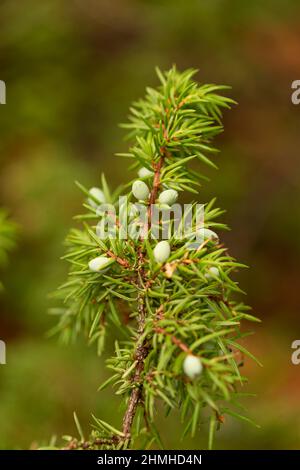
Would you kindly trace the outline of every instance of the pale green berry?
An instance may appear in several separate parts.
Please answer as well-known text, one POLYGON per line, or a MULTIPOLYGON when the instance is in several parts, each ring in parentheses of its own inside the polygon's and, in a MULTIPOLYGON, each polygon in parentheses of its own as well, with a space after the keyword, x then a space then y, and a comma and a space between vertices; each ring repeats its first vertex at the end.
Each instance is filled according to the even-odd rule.
POLYGON ((137 180, 133 183, 132 188, 132 192, 136 199, 145 201, 146 200, 148 199, 149 195, 149 189, 147 185, 142 181, 141 180, 137 180))
POLYGON ((218 277, 220 275, 219 270, 217 267, 213 266, 208 269, 208 273, 205 274, 205 276, 207 279, 211 279, 216 277, 216 276, 218 277))
POLYGON ((183 368, 184 372, 190 379, 194 379, 202 373, 203 367, 201 362, 199 358, 191 354, 190 354, 185 357, 183 364, 183 368))
POLYGON ((145 167, 143 167, 138 170, 138 176, 141 178, 148 178, 153 176, 153 171, 152 171, 145 167))
POLYGON ((101 272, 107 268, 112 262, 112 259, 104 256, 101 256, 91 259, 88 264, 90 270, 96 272, 101 272))
POLYGON ((97 203, 94 199, 90 198, 88 200, 89 205, 95 208, 97 208, 99 204, 104 203, 105 203, 105 197, 103 192, 100 188, 94 187, 92 187, 89 191, 89 193, 98 201, 98 205, 97 203))
POLYGON ((154 254, 155 260, 159 263, 163 263, 169 258, 171 250, 170 245, 167 240, 163 240, 156 245, 154 249, 154 254))
POLYGON ((170 206, 174 204, 176 201, 178 197, 178 193, 176 190, 172 189, 168 189, 164 191, 159 195, 159 203, 161 204, 165 204, 170 206))
POLYGON ((200 229, 197 234, 199 236, 205 240, 209 239, 210 240, 215 242, 219 242, 219 238, 217 234, 213 231, 212 230, 207 228, 202 228, 204 229, 200 229))
POLYGON ((191 250, 197 250, 201 245, 201 243, 197 242, 192 242, 194 243, 189 243, 187 246, 188 249, 191 250))
MULTIPOLYGON (((196 234, 197 240, 193 242, 188 244, 188 248, 191 249, 195 249, 195 250, 199 248, 205 240, 209 240, 213 242, 218 243, 219 242, 219 238, 217 234, 213 231, 209 229, 205 228, 204 228, 197 230, 196 234)), ((195 238, 195 234, 191 234, 191 238, 195 238)))

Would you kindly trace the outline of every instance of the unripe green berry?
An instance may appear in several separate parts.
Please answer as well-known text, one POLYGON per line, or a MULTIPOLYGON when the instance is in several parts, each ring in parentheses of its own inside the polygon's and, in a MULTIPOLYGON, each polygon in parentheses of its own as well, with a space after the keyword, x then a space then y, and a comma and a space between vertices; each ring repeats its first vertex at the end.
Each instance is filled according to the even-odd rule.
POLYGON ((178 193, 176 190, 172 189, 168 189, 164 191, 159 195, 159 203, 161 204, 165 204, 170 206, 174 204, 176 201, 178 197, 178 193))
POLYGON ((88 204, 93 207, 96 208, 97 208, 99 204, 104 203, 105 203, 105 197, 103 192, 100 188, 94 187, 92 187, 89 191, 89 193, 99 202, 97 205, 97 203, 94 199, 90 198, 88 200, 88 204))
POLYGON ((190 379, 194 379, 202 373, 203 367, 201 362, 199 358, 191 354, 190 354, 185 357, 183 364, 183 368, 184 372, 190 379))
POLYGON ((169 258, 171 250, 170 245, 167 240, 163 240, 156 245, 154 249, 154 254, 155 260, 159 263, 163 263, 169 258))
POLYGON ((199 230, 198 235, 199 235, 205 239, 203 240, 207 240, 208 239, 215 242, 219 242, 219 238, 217 234, 213 231, 210 229, 206 228, 199 230))
POLYGON ((154 172, 145 167, 143 167, 138 170, 138 176, 141 178, 147 178, 152 177, 154 173, 152 173, 154 172))
POLYGON ((132 188, 132 192, 136 199, 145 201, 146 200, 148 199, 149 195, 149 189, 147 185, 142 181, 141 180, 137 180, 133 183, 132 188))
POLYGON ((96 272, 102 272, 112 263, 112 259, 104 256, 101 256, 91 259, 88 264, 90 270, 96 272))
POLYGON ((213 266, 208 269, 208 273, 205 274, 205 276, 207 279, 211 279, 217 277, 215 276, 219 277, 220 273, 219 274, 219 269, 217 267, 213 266))
MULTIPOLYGON (((218 243, 219 242, 219 238, 217 234, 213 231, 207 228, 201 228, 203 229, 199 229, 196 233, 196 236, 198 240, 188 244, 188 248, 197 250, 202 244, 205 240, 209 240, 213 242, 218 243)), ((195 234, 191 234, 191 238, 195 238, 195 234)))

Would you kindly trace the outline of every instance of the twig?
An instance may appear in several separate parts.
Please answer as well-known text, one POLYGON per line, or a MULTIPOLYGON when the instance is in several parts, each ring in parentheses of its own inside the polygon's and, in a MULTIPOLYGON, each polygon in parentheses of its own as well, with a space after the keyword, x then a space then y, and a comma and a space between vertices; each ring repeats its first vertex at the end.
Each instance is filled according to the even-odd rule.
POLYGON ((108 250, 106 254, 110 257, 114 259, 122 266, 126 268, 130 268, 128 267, 130 266, 128 261, 119 257, 116 255, 110 250, 108 250))
MULTIPOLYGON (((141 343, 139 340, 142 336, 144 332, 146 314, 145 307, 145 292, 151 283, 152 279, 146 279, 143 266, 144 262, 143 251, 139 250, 138 283, 141 290, 138 296, 138 316, 137 320, 138 326, 138 345, 135 352, 135 359, 137 362, 135 373, 132 380, 135 386, 132 391, 128 402, 126 411, 123 420, 123 427, 124 439, 131 439, 131 429, 139 402, 142 396, 142 386, 141 379, 144 368, 144 361, 148 354, 148 348, 147 341, 144 339, 141 343)), ((152 211, 160 188, 161 182, 160 178, 161 172, 167 152, 166 147, 163 145, 160 149, 160 157, 158 163, 152 162, 154 173, 152 189, 150 193, 147 212, 148 222, 148 229, 151 228, 152 211)), ((166 129, 164 129, 164 137, 167 143, 169 140, 166 129)), ((184 105, 184 101, 177 106, 176 111, 180 107, 184 105)))
POLYGON ((154 163, 152 164, 154 171, 153 187, 152 188, 149 199, 148 212, 148 223, 150 229, 151 227, 151 222, 153 205, 154 205, 157 198, 158 191, 160 187, 160 177, 161 169, 163 165, 166 152, 165 146, 160 149, 161 153, 161 156, 158 163, 154 163))
POLYGON ((63 447, 61 450, 79 450, 81 449, 86 450, 95 447, 99 447, 105 445, 119 444, 118 443, 120 439, 121 438, 117 436, 113 436, 110 438, 95 438, 94 440, 86 441, 78 441, 77 439, 73 439, 69 442, 67 446, 63 447))
POLYGON ((165 335, 170 337, 173 343, 174 344, 180 348, 180 349, 188 354, 193 354, 192 352, 186 344, 185 344, 175 336, 168 332, 163 328, 158 326, 157 325, 154 329, 154 330, 156 333, 165 335))
MULTIPOLYGON (((135 373, 132 380, 135 386, 131 393, 123 420, 123 428, 122 428, 125 439, 131 439, 131 429, 136 412, 142 393, 141 377, 144 369, 144 361, 148 353, 148 348, 145 340, 141 342, 138 339, 138 345, 135 352, 135 359, 137 362, 135 373)), ((145 292, 142 290, 144 282, 143 255, 140 248, 139 253, 138 284, 141 289, 141 291, 138 296, 138 336, 140 339, 144 332, 146 314, 145 307, 145 292)))

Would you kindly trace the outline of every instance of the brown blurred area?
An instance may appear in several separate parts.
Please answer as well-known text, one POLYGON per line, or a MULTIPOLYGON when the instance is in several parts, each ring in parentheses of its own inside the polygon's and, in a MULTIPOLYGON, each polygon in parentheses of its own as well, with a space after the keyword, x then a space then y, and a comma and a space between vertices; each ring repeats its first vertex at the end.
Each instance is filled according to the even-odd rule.
MULTIPOLYGON (((127 172, 127 161, 113 156, 127 148, 117 123, 125 120, 130 102, 143 94, 146 85, 156 85, 155 66, 166 69, 175 63, 180 70, 189 67, 198 68, 198 81, 232 85, 231 95, 239 104, 224 115, 225 131, 216 143, 222 152, 217 156, 218 171, 201 168, 210 178, 210 182, 201 188, 199 198, 205 202, 217 195, 219 205, 227 211, 222 220, 232 228, 222 236, 231 253, 251 267, 238 274, 238 279, 255 314, 264 320, 246 342, 265 366, 261 368, 246 360, 245 373, 250 376, 246 390, 258 395, 247 400, 249 416, 261 425, 260 429, 229 420, 217 439, 217 448, 300 448, 300 368, 291 363, 291 342, 300 338, 298 287, 299 283, 300 231, 299 202, 300 195, 299 130, 300 107, 291 103, 291 83, 300 77, 300 55, 299 2, 295 0, 252 1, 222 0, 173 1, 169 0, 74 0, 70 2, 54 0, 2 0, 0 7, 0 79, 6 82, 8 103, 0 108, 0 206, 5 206, 20 227, 19 246, 11 256, 9 267, 0 274, 6 288, 0 299, 0 338, 7 342, 7 366, 0 366, 0 448, 19 448, 45 442, 54 434, 75 433, 72 415, 74 408, 87 430, 91 411, 106 420, 119 403, 110 391, 97 394, 96 389, 106 375, 104 359, 95 357, 95 351, 81 344, 65 348, 44 336, 55 320, 46 313, 52 302, 48 296, 64 279, 67 267, 59 258, 63 253, 63 239, 74 222, 71 218, 81 211, 82 196, 73 183, 78 180, 88 187, 98 185, 102 170, 113 187, 122 183, 127 172)), ((180 441, 180 426, 175 417, 165 445, 169 448, 199 448, 206 444, 202 432, 194 441, 180 441)), ((162 419, 161 427, 167 430, 170 425, 162 419)))

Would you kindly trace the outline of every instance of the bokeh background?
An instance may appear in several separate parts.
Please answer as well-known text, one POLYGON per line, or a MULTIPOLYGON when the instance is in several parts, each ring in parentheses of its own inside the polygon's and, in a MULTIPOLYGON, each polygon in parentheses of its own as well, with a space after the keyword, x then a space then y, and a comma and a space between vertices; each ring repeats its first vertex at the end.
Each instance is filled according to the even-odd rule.
MULTIPOLYGON (((180 70, 190 66, 199 69, 198 81, 232 84, 231 96, 240 104, 225 115, 225 132, 216 142, 222 151, 218 158, 219 171, 205 171, 212 180, 201 189, 201 203, 217 195, 219 205, 228 211, 222 219, 233 228, 223 237, 233 254, 252 267, 239 275, 240 284, 248 292, 247 301, 263 320, 247 343, 265 365, 262 369, 247 360, 244 372, 250 376, 247 391, 258 395, 247 400, 248 415, 261 425, 260 429, 229 419, 217 437, 216 448, 272 449, 300 447, 300 366, 291 365, 291 342, 300 337, 299 304, 300 167, 299 160, 300 136, 299 128, 300 108, 291 103, 291 82, 300 78, 300 6, 298 0, 250 0, 71 0, 2 0, 0 7, 0 78, 7 84, 7 104, 0 107, 0 205, 7 207, 20 228, 18 247, 11 256, 9 267, 0 274, 6 288, 0 299, 0 338, 7 342, 7 366, 0 366, 0 448, 28 448, 48 441, 51 436, 76 432, 71 412, 75 409, 85 430, 89 427, 91 413, 119 424, 118 403, 111 391, 96 393, 97 387, 108 374, 104 368, 104 358, 97 358, 93 349, 80 344, 64 348, 45 335, 56 320, 46 312, 54 304, 49 295, 65 278, 67 265, 58 259, 64 253, 63 242, 75 214, 81 211, 82 195, 73 182, 78 179, 87 187, 97 185, 102 170, 113 186, 124 181, 127 161, 115 158, 114 153, 126 148, 118 123, 125 120, 130 102, 143 94, 145 86, 157 84, 154 66, 167 69, 175 62, 180 70)), ((160 423, 167 448, 200 448, 206 445, 204 427, 193 441, 179 439, 181 428, 175 418, 169 422, 162 418, 160 423)))

